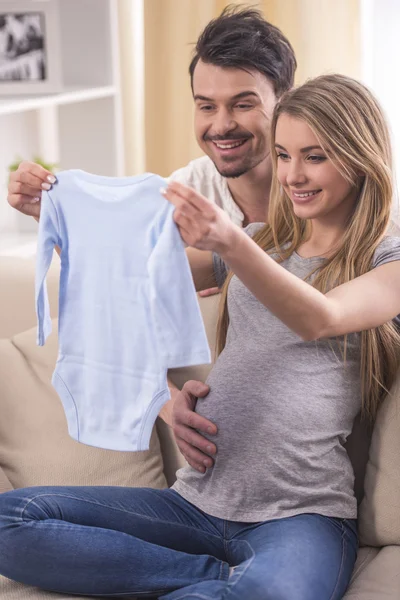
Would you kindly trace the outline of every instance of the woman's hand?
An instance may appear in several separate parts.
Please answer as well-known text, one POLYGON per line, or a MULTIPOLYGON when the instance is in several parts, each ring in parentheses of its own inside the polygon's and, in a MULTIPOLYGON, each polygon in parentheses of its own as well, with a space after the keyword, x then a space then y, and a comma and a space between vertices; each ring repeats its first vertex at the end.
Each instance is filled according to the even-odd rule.
POLYGON ((213 251, 221 255, 226 251, 233 247, 238 228, 221 208, 194 190, 180 183, 174 181, 169 183, 168 188, 162 192, 166 199, 176 207, 174 213, 173 218, 179 229, 182 238, 187 245, 202 250, 213 251))

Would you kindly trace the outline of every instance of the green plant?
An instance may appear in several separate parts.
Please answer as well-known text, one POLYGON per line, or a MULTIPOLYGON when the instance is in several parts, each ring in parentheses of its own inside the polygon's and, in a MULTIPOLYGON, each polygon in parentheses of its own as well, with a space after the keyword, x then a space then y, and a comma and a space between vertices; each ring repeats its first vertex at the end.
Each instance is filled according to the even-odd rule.
MULTIPOLYGON (((47 170, 52 172, 58 169, 58 163, 50 163, 46 162, 39 156, 34 156, 32 160, 34 162, 40 165, 47 170)), ((24 159, 21 157, 17 156, 14 162, 9 165, 8 168, 9 173, 13 172, 17 170, 19 165, 24 159)))

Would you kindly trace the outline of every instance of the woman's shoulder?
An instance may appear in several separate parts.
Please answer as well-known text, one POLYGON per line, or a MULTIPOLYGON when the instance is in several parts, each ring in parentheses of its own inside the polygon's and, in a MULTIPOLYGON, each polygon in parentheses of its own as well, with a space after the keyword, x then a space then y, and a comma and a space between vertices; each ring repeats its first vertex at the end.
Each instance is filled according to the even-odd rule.
POLYGON ((265 223, 261 222, 255 222, 249 224, 243 229, 245 233, 251 237, 253 237, 261 228, 265 226, 265 223))
POLYGON ((375 268, 389 262, 400 260, 400 235, 395 235, 387 234, 382 240, 376 249, 374 254, 373 261, 373 268, 375 268))

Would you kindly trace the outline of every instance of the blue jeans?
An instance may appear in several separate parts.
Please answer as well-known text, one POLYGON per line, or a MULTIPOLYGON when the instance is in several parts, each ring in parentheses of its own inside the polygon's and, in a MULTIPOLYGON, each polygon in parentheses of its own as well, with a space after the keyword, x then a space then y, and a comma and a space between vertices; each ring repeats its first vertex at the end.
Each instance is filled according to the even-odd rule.
POLYGON ((208 516, 172 490, 114 487, 30 487, 0 494, 0 574, 16 581, 53 591, 80 595, 158 597, 164 600, 329 600, 341 599, 348 585, 357 554, 356 521, 307 514, 259 523, 239 523, 208 516), (238 566, 231 573, 230 566, 238 566))

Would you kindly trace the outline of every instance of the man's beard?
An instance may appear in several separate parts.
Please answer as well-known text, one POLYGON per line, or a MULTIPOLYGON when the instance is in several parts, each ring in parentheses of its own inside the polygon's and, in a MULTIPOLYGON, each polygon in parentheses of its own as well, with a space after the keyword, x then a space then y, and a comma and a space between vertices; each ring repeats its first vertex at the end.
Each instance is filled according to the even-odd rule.
MULTIPOLYGON (((221 159, 222 165, 219 167, 212 157, 210 157, 214 165, 221 176, 231 179, 238 178, 247 173, 254 168, 264 160, 265 156, 260 157, 244 156, 241 163, 236 166, 229 164, 229 158, 227 162, 221 159)), ((254 136, 243 134, 230 134, 222 136, 214 136, 210 137, 206 134, 202 139, 206 142, 231 141, 247 140, 252 138, 254 136)), ((232 163, 236 162, 237 159, 233 159, 232 163)))
POLYGON ((250 158, 244 159, 241 164, 236 166, 227 164, 223 164, 220 168, 215 161, 213 160, 214 165, 221 176, 231 179, 238 178, 247 173, 257 166, 263 161, 265 157, 255 158, 248 157, 250 158))

